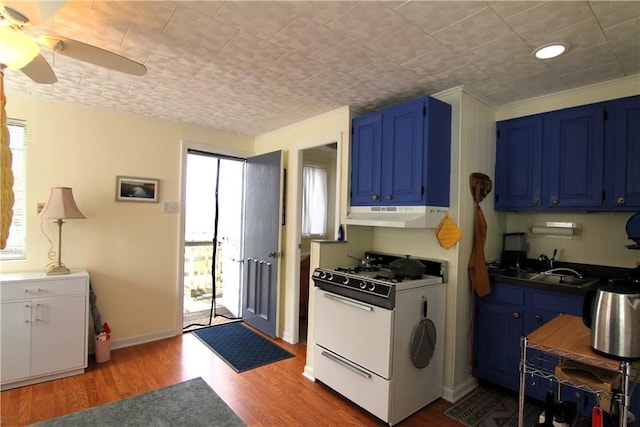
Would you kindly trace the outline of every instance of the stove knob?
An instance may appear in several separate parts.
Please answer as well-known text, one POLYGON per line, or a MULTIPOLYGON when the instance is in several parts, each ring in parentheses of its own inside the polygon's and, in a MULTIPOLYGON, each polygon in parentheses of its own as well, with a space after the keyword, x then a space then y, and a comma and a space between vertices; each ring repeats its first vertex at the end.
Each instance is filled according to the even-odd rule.
POLYGON ((373 283, 369 283, 368 288, 369 291, 374 291, 375 289, 375 284, 373 283))
POLYGON ((359 286, 360 288, 364 290, 364 288, 365 290, 367 285, 366 282, 362 281, 360 281, 359 286))
POLYGON ((343 280, 343 284, 346 285, 349 283, 349 279, 348 277, 344 277, 343 280))
POLYGON ((331 273, 327 273, 327 280, 331 281, 332 279, 333 281, 333 274, 331 273))
POLYGON ((327 274, 326 272, 322 271, 320 273, 320 277, 321 279, 325 279, 325 278, 327 274))

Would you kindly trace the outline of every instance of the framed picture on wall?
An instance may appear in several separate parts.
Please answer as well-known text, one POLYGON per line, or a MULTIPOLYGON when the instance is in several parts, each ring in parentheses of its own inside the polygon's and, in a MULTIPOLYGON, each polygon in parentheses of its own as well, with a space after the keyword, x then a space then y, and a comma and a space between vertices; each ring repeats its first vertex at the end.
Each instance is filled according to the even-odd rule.
POLYGON ((159 179, 120 176, 116 176, 116 201, 139 202, 145 202, 158 203, 159 179))

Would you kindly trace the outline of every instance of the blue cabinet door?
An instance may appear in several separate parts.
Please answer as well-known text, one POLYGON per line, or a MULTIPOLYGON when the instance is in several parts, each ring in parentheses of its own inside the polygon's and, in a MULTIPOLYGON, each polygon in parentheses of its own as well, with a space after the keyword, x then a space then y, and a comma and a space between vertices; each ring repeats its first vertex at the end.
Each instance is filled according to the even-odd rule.
POLYGON ((551 209, 560 208, 596 208, 602 206, 604 171, 604 122, 605 112, 604 103, 600 103, 545 113, 545 131, 544 156, 548 161, 543 164, 543 204, 551 209))
POLYGON ((476 360, 476 377, 513 390, 518 390, 519 382, 520 340, 523 333, 522 307, 517 305, 493 302, 488 302, 479 304, 476 328, 475 354, 476 360))
POLYGON ((497 129, 496 166, 495 179, 496 183, 495 194, 495 210, 511 210, 523 208, 529 210, 539 208, 541 199, 543 115, 535 115, 498 122, 497 129))
POLYGON ((481 379, 514 390, 518 390, 519 383, 520 342, 524 329, 524 304, 525 290, 521 287, 500 283, 493 283, 491 295, 476 299, 477 314, 474 329, 474 343, 475 375, 481 379))
POLYGON ((382 176, 381 189, 382 203, 388 205, 418 205, 423 201, 422 181, 424 160, 424 148, 425 142, 423 130, 424 112, 424 103, 422 98, 384 110, 383 116, 383 138, 384 142, 382 152, 382 176))
POLYGON ((351 206, 369 206, 381 204, 380 196, 382 157, 382 116, 381 112, 377 112, 353 119, 353 131, 351 157, 351 206))
POLYGON ((607 173, 606 178, 605 206, 617 210, 625 210, 634 211, 640 209, 640 96, 635 96, 612 101, 607 104, 608 117, 607 126, 605 160, 607 173))
POLYGON ((451 105, 426 96, 354 119, 352 123, 351 180, 351 206, 425 206, 449 206, 451 155, 451 105))
POLYGON ((425 164, 423 173, 424 201, 427 206, 450 206, 451 149, 451 105, 430 97, 426 97, 424 105, 424 111, 426 115, 424 120, 425 156, 425 164))

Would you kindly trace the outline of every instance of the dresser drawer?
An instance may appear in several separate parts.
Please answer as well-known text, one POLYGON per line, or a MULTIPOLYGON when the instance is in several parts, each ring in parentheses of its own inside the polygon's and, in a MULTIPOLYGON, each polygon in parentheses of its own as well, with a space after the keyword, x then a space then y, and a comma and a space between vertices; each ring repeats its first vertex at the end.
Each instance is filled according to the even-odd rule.
POLYGON ((21 282, 3 281, 0 285, 0 301, 5 302, 62 296, 75 295, 84 295, 87 293, 88 282, 87 277, 82 276, 74 277, 68 277, 63 278, 36 280, 21 281, 21 282))

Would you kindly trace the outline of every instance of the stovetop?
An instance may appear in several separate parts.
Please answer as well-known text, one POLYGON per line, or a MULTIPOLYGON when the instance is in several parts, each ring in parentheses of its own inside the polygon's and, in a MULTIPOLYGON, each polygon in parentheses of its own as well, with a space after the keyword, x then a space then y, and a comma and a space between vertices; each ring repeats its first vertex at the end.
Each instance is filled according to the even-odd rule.
POLYGON ((395 274, 388 268, 368 266, 369 267, 357 266, 348 266, 344 267, 336 267, 332 269, 335 272, 370 280, 375 280, 390 283, 399 283, 424 279, 434 277, 429 275, 415 276, 404 276, 395 274))
POLYGON ((412 276, 406 276, 394 274, 391 269, 382 267, 372 267, 350 266, 344 267, 337 267, 330 269, 322 269, 328 271, 332 271, 336 274, 344 275, 346 278, 351 276, 368 280, 378 281, 391 284, 403 283, 415 281, 419 281, 435 277, 430 275, 412 276))
POLYGON ((443 283, 446 269, 446 261, 439 262, 435 260, 423 260, 427 263, 433 264, 433 268, 426 271, 440 273, 441 275, 426 274, 418 277, 399 276, 393 273, 391 269, 384 266, 388 263, 377 265, 349 265, 330 268, 318 268, 314 270, 312 277, 316 286, 324 290, 387 308, 393 308, 395 304, 395 294, 399 292, 419 287, 443 283))

